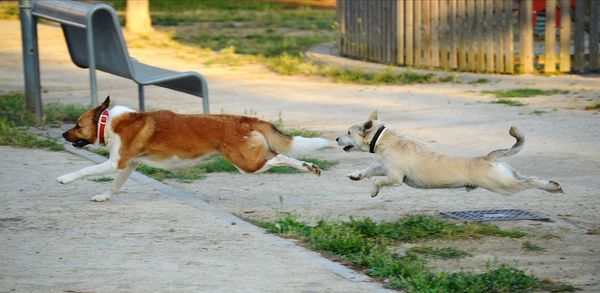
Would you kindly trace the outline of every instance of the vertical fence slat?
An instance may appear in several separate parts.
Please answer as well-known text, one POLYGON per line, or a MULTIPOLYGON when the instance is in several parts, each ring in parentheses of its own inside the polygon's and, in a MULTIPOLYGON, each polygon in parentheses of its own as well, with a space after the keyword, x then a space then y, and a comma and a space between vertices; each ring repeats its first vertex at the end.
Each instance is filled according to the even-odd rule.
POLYGON ((533 47, 533 36, 532 13, 532 0, 522 0, 520 3, 519 13, 520 17, 520 70, 521 73, 532 73, 534 68, 533 47))
POLYGON ((544 68, 544 72, 548 73, 552 73, 556 71, 555 56, 555 44, 556 32, 555 28, 556 8, 556 0, 546 0, 546 15, 545 38, 545 47, 544 68))
POLYGON ((404 57, 405 53, 404 49, 405 43, 405 39, 404 28, 405 30, 404 21, 404 16, 405 0, 399 0, 397 4, 396 11, 396 27, 397 45, 396 64, 401 65, 406 64, 404 57))
POLYGON ((424 43, 423 47, 424 59, 424 65, 430 68, 432 64, 431 63, 431 35, 432 37, 431 28, 431 1, 423 1, 423 25, 424 43))
POLYGON ((484 0, 477 0, 475 4, 476 5, 475 10, 475 20, 473 25, 476 26, 476 49, 475 70, 478 72, 483 72, 485 67, 484 50, 484 40, 487 39, 487 33, 484 37, 483 29, 484 31, 484 25, 485 21, 484 16, 485 3, 484 0))
POLYGON ((457 6, 458 20, 458 24, 460 28, 458 31, 459 35, 458 58, 458 66, 461 71, 466 71, 468 67, 467 60, 467 36, 468 30, 467 23, 467 19, 466 12, 467 14, 466 4, 466 0, 458 0, 457 6))
POLYGON ((468 60, 468 67, 470 71, 476 71, 476 64, 475 57, 476 55, 477 43, 480 39, 480 26, 476 26, 476 10, 475 6, 476 4, 475 0, 467 0, 467 23, 468 27, 467 40, 467 44, 465 44, 469 47, 468 60))
POLYGON ((576 0, 575 15, 575 25, 574 50, 574 70, 578 72, 582 72, 584 68, 584 4, 585 6, 584 0, 576 0))
POLYGON ((560 21, 560 57, 559 72, 569 72, 571 69, 570 55, 569 48, 570 50, 571 32, 571 17, 570 0, 561 0, 560 5, 561 16, 560 21))
POLYGON ((449 13, 449 29, 450 29, 448 41, 449 43, 449 67, 454 69, 458 67, 457 62, 457 40, 458 42, 457 35, 457 30, 458 24, 456 14, 457 14, 456 5, 456 0, 449 0, 449 5, 448 9, 449 13))
POLYGON ((484 22, 486 23, 485 28, 485 37, 486 43, 484 48, 486 57, 486 63, 485 72, 489 73, 494 72, 495 65, 494 62, 494 45, 495 37, 494 37, 496 29, 494 13, 493 14, 494 6, 494 2, 490 0, 486 0, 485 3, 485 11, 484 22))
POLYGON ((422 64, 422 39, 423 33, 421 24, 422 22, 422 1, 414 1, 414 28, 415 50, 414 54, 415 58, 415 63, 414 61, 415 66, 420 67, 422 64))
POLYGON ((414 12, 413 1, 409 0, 405 2, 405 29, 406 41, 405 39, 406 47, 406 57, 405 61, 406 65, 410 66, 414 64, 414 17, 413 19, 414 12))
POLYGON ((599 18, 600 8, 600 4, 598 0, 590 2, 590 18, 589 41, 589 62, 588 71, 595 71, 599 69, 598 62, 598 54, 599 30, 598 26, 600 22, 599 18))
POLYGON ((440 4, 439 11, 440 20, 439 24, 440 30, 439 29, 440 43, 440 65, 444 70, 448 70, 448 45, 450 37, 448 26, 448 0, 441 0, 439 4, 440 4))
POLYGON ((514 56, 513 28, 513 19, 512 17, 513 1, 504 1, 505 10, 504 11, 504 16, 505 36, 504 46, 505 44, 505 72, 510 74, 514 73, 514 64, 513 60, 514 56))
POLYGON ((431 66, 435 67, 439 67, 440 65, 439 59, 440 53, 439 39, 440 35, 439 33, 440 29, 439 24, 439 8, 440 2, 444 0, 432 0, 431 3, 431 38, 430 36, 431 44, 431 66))
POLYGON ((497 32, 495 35, 496 48, 494 56, 495 62, 495 66, 494 71, 500 73, 505 71, 504 66, 504 55, 505 57, 504 48, 505 50, 504 42, 505 38, 504 37, 506 28, 503 23, 503 9, 504 9, 502 0, 494 0, 495 24, 497 28, 497 32))

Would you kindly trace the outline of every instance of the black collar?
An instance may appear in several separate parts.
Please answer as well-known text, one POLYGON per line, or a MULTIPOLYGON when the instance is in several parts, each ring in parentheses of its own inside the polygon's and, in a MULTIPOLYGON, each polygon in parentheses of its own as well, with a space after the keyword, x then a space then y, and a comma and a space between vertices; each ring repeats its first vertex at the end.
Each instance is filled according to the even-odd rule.
POLYGON ((385 128, 386 127, 382 125, 376 132, 371 141, 369 145, 370 147, 370 153, 375 153, 375 147, 380 136, 384 130, 385 128))

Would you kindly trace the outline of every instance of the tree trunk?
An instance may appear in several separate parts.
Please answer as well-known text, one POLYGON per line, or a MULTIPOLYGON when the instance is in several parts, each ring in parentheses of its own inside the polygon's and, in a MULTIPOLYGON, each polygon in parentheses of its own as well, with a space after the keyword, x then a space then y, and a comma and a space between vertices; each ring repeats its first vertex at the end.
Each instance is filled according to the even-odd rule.
POLYGON ((137 34, 146 35, 154 32, 151 23, 149 4, 149 0, 127 0, 126 15, 126 28, 129 32, 137 34))

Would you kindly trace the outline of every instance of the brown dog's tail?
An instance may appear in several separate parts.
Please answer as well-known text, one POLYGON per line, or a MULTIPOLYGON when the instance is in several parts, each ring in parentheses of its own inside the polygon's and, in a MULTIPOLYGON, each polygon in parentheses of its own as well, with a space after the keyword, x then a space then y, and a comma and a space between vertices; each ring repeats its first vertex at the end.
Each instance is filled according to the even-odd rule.
POLYGON ((253 128, 264 136, 270 149, 277 153, 289 153, 292 147, 292 137, 283 133, 272 124, 266 121, 258 120, 253 126, 253 128))
POLYGON ((495 150, 486 155, 485 159, 489 161, 493 161, 501 157, 510 156, 515 154, 519 152, 523 148, 525 141, 523 134, 514 126, 512 126, 509 131, 509 134, 515 138, 516 142, 511 149, 503 149, 495 150))

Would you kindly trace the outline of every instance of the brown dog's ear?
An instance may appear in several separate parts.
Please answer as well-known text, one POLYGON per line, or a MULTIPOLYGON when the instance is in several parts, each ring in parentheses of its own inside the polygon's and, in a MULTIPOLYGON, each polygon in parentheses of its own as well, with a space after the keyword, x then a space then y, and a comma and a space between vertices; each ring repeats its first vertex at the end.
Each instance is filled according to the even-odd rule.
POLYGON ((110 102, 110 96, 107 96, 105 100, 100 107, 102 111, 103 110, 109 108, 110 102))
POLYGON ((374 110, 371 114, 369 118, 369 122, 370 121, 378 120, 378 115, 377 110, 374 110))

